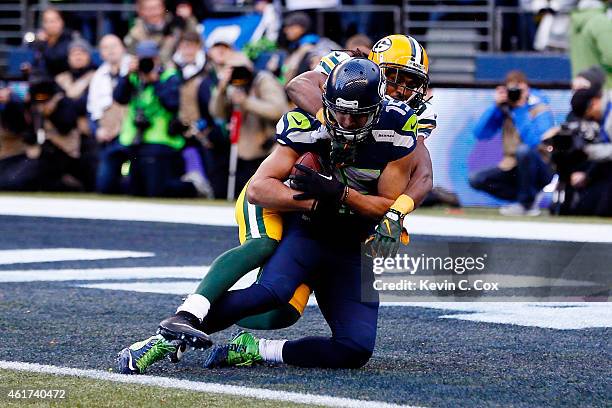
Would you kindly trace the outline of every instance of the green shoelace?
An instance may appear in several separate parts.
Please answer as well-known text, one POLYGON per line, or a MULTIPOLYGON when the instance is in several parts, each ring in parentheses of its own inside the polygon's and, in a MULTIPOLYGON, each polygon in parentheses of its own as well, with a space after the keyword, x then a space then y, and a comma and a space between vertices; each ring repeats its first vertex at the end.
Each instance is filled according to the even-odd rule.
POLYGON ((176 351, 176 348, 163 339, 159 339, 158 341, 153 344, 149 350, 145 351, 145 353, 137 360, 136 365, 142 374, 146 369, 148 367, 154 363, 164 358, 168 353, 176 351))

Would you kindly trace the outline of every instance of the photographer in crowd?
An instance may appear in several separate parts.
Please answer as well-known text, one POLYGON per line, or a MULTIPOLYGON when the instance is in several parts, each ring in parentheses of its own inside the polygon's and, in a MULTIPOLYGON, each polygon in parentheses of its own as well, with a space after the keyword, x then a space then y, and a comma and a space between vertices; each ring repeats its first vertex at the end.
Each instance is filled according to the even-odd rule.
POLYGON ((24 103, 14 94, 8 86, 1 84, 0 89, 0 191, 27 191, 39 189, 39 168, 37 160, 29 158, 26 153, 27 147, 25 140, 28 127, 26 120, 24 103))
POLYGON ((179 1, 176 8, 176 17, 166 11, 165 0, 137 0, 137 11, 138 17, 124 40, 126 46, 130 54, 134 54, 137 46, 141 41, 150 40, 155 42, 159 48, 159 58, 164 65, 170 62, 173 54, 176 49, 182 33, 189 31, 198 32, 197 21, 193 15, 192 8, 188 1, 179 1))
POLYGON ((69 69, 55 77, 55 81, 67 97, 72 99, 78 115, 78 127, 80 132, 87 135, 91 135, 91 131, 87 117, 87 101, 90 83, 94 75, 95 71, 91 61, 91 48, 87 41, 79 38, 71 42, 69 46, 68 57, 69 69))
POLYGON ((80 131, 78 126, 79 110, 75 100, 66 96, 64 92, 52 79, 43 75, 35 75, 30 78, 29 89, 29 107, 33 137, 29 139, 28 157, 38 160, 40 167, 40 189, 51 191, 93 191, 95 182, 96 151, 88 135, 80 131))
POLYGON ((219 82, 217 88, 213 91, 210 103, 210 113, 217 119, 229 122, 233 112, 240 112, 241 122, 237 144, 238 161, 236 175, 235 193, 239 193, 248 180, 271 151, 276 124, 284 112, 288 111, 288 103, 284 89, 277 79, 268 71, 254 72, 252 63, 244 54, 237 52, 231 55, 224 68, 219 74, 219 82))
POLYGON ((180 133, 182 129, 177 124, 176 118, 179 106, 179 93, 180 79, 175 69, 162 69, 157 43, 151 41, 141 41, 136 48, 137 57, 131 61, 128 75, 120 77, 113 93, 114 100, 120 104, 128 106, 119 137, 111 148, 107 149, 102 157, 98 171, 98 191, 105 193, 117 193, 121 191, 122 167, 126 161, 130 160, 128 192, 135 195, 155 196, 192 197, 196 195, 196 191, 192 183, 180 181, 184 166, 180 152, 185 144, 185 139, 180 133))
POLYGON ((495 167, 479 171, 471 175, 469 181, 472 188, 486 192, 498 198, 514 202, 499 209, 502 215, 536 215, 540 213, 536 200, 537 193, 551 181, 553 173, 551 168, 542 158, 538 147, 545 132, 553 127, 554 123, 548 102, 540 92, 530 88, 524 74, 519 71, 510 71, 506 77, 505 84, 495 89, 495 104, 486 111, 474 128, 474 135, 479 140, 490 139, 501 130, 503 147, 503 160, 495 167))
POLYGON ((612 129, 612 91, 603 89, 606 78, 604 70, 596 66, 581 72, 574 81, 574 92, 571 100, 572 110, 569 119, 551 139, 553 162, 560 176, 559 196, 556 213, 562 214, 608 216, 612 216, 612 145, 611 141, 612 129))

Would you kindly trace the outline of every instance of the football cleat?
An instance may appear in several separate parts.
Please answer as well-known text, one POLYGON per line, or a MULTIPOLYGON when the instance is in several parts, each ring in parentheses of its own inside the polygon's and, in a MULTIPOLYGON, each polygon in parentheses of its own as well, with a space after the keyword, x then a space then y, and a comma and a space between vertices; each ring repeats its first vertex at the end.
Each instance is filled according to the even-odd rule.
POLYGON ((119 372, 123 374, 143 374, 148 367, 172 353, 176 353, 177 349, 181 346, 179 341, 168 341, 160 335, 156 335, 144 340, 133 344, 129 347, 124 349, 118 354, 117 363, 119 372))
POLYGON ((184 354, 187 350, 187 344, 183 341, 179 341, 175 340, 174 341, 180 343, 176 346, 176 350, 173 352, 169 353, 168 357, 170 361, 174 364, 180 362, 184 355, 184 354))
POLYGON ((196 317, 189 313, 182 311, 165 319, 159 324, 158 333, 162 335, 167 341, 177 340, 182 341, 193 348, 203 350, 208 348, 212 345, 212 341, 208 335, 197 328, 199 321, 196 317))
POLYGON ((214 347, 206 360, 204 364, 204 368, 215 368, 233 366, 251 366, 264 360, 259 353, 259 340, 255 338, 252 334, 245 331, 241 331, 234 336, 227 345, 219 346, 214 347))

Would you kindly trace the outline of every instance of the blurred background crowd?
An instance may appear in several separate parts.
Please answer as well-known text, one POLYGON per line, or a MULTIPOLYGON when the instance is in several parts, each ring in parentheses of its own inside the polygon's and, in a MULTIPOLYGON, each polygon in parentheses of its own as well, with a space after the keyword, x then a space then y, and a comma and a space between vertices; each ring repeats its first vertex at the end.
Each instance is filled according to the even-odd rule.
POLYGON ((426 48, 431 58, 430 76, 439 126, 428 143, 434 159, 434 176, 445 188, 437 187, 427 203, 504 205, 503 215, 537 215, 542 207, 542 194, 549 193, 553 213, 612 216, 612 168, 610 94, 612 83, 612 10, 610 2, 595 0, 318 0, 314 1, 244 0, 141 0, 134 2, 94 0, 86 3, 65 1, 3 1, 0 22, 0 191, 80 191, 158 197, 234 198, 274 146, 275 122, 292 106, 283 86, 299 74, 314 68, 330 50, 351 49, 368 54, 374 42, 386 35, 400 33, 412 35, 426 48), (486 90, 486 102, 470 114, 451 111, 444 99, 453 87, 468 103, 486 90), (452 163, 467 149, 461 180, 453 182, 452 163), (445 124, 460 133, 451 143, 446 138, 445 124), (235 171, 230 169, 231 150, 238 156, 235 171), (450 163, 438 172, 435 161, 450 163), (477 156, 483 145, 489 153, 477 156))

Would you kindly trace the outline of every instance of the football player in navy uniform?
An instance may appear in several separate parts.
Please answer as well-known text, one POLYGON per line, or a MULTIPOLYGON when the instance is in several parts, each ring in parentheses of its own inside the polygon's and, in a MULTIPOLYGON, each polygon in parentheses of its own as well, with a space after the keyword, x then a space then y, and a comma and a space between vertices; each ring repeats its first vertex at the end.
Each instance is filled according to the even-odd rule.
MULTIPOLYGON (((193 327, 194 316, 184 310, 169 318, 175 326, 186 325, 205 333, 212 333, 228 327, 246 316, 271 310, 289 301, 298 286, 305 282, 314 289, 319 306, 332 331, 332 337, 310 337, 293 341, 256 339, 247 332, 240 333, 228 345, 216 347, 207 360, 208 366, 231 365, 247 365, 260 361, 282 362, 305 367, 360 367, 368 361, 374 348, 378 309, 377 297, 372 288, 373 275, 371 269, 361 278, 361 244, 370 236, 368 249, 376 256, 391 255, 402 238, 404 215, 413 209, 414 202, 404 194, 410 175, 408 170, 409 156, 416 146, 417 116, 409 106, 401 102, 384 99, 386 83, 378 65, 366 59, 354 58, 337 65, 328 78, 324 94, 325 127, 310 118, 300 109, 288 112, 277 125, 277 139, 280 145, 260 167, 249 184, 247 199, 253 204, 285 212, 285 230, 279 246, 263 269, 257 282, 248 288, 227 292, 213 305, 204 319, 193 327), (330 174, 323 174, 299 165, 300 173, 292 179, 297 191, 284 184, 300 154, 314 152, 329 160, 330 174)), ((169 341, 174 333, 181 340, 184 334, 165 331, 164 335, 169 341)), ((185 336, 184 340, 190 343, 195 339, 185 336)))
MULTIPOLYGON (((176 335, 186 336, 192 340, 190 344, 205 348, 208 344, 207 335, 198 329, 184 329, 177 331, 175 323, 181 325, 186 323, 194 327, 205 317, 211 304, 196 290, 179 309, 178 322, 174 316, 161 323, 162 332, 169 340, 156 336, 133 345, 120 353, 119 366, 121 372, 130 373, 142 373, 146 367, 169 353, 176 357, 176 335), (182 322, 189 316, 190 322, 182 322)), ((241 244, 248 243, 239 248, 241 253, 247 251, 249 246, 259 247, 262 245, 250 245, 274 239, 278 243, 282 229, 282 221, 276 209, 254 205, 245 200, 244 191, 238 200, 236 213, 239 226, 241 244), (258 226, 256 231, 252 231, 252 225, 258 226), (257 221, 250 222, 250 218, 256 218, 257 221)), ((288 113, 278 124, 279 144, 292 143, 294 149, 297 145, 285 136, 290 134, 301 139, 310 139, 303 145, 309 147, 318 146, 318 150, 329 150, 329 134, 319 122, 303 111, 298 109, 288 113)), ((311 290, 309 286, 302 283, 295 291, 289 302, 273 311, 242 319, 238 324, 243 327, 270 329, 287 326, 297 321, 304 309, 311 290)), ((322 152, 324 156, 332 159, 337 168, 344 167, 337 174, 338 178, 343 179, 357 191, 368 192, 358 183, 354 184, 353 180, 363 180, 365 169, 344 166, 344 162, 352 160, 356 150, 351 146, 357 146, 357 140, 348 144, 341 142, 351 139, 351 131, 343 138, 333 138, 331 157, 329 152, 322 152)), ((383 128, 406 127, 406 123, 395 124, 385 123, 383 119, 393 117, 389 114, 382 114, 383 121, 377 124, 377 128, 372 134, 376 140, 388 139, 393 132, 379 132, 383 128)), ((346 107, 336 105, 336 109, 328 109, 329 117, 327 121, 333 129, 331 133, 338 135, 346 133, 341 126, 335 124, 335 112, 346 107)), ((406 105, 391 101, 383 109, 399 113, 408 114, 406 105)), ((371 130, 379 115, 377 111, 365 125, 361 127, 359 140, 371 130)), ((223 262, 215 261, 215 265, 228 264, 228 256, 239 255, 237 251, 233 250, 222 255, 223 262)), ((349 56, 330 54, 332 65, 345 60, 349 56)), ((403 197, 406 206, 413 208, 412 200, 408 197, 403 197)), ((374 181, 380 173, 380 170, 373 170, 374 181)), ((412 119, 411 125, 416 125, 416 120, 412 119)), ((394 241, 386 237, 381 240, 394 241)), ((207 276, 206 281, 210 282, 211 277, 207 276)), ((257 250, 257 255, 261 254, 262 250, 257 250)), ((201 284, 199 288, 208 286, 201 284)), ((397 241, 393 246, 398 247, 397 241)))
MULTIPOLYGON (((425 48, 411 36, 400 34, 394 34, 382 38, 374 44, 368 58, 378 64, 386 79, 386 97, 405 102, 414 109, 418 117, 417 146, 411 157, 411 179, 406 194, 412 198, 417 205, 421 203, 433 187, 433 173, 430 155, 425 142, 437 125, 437 115, 427 97, 429 82, 429 60, 425 48)), ((321 59, 320 63, 314 70, 302 74, 293 79, 286 87, 290 99, 298 106, 323 121, 323 108, 320 96, 323 84, 337 61, 347 58, 346 54, 340 51, 334 51, 321 59)))

